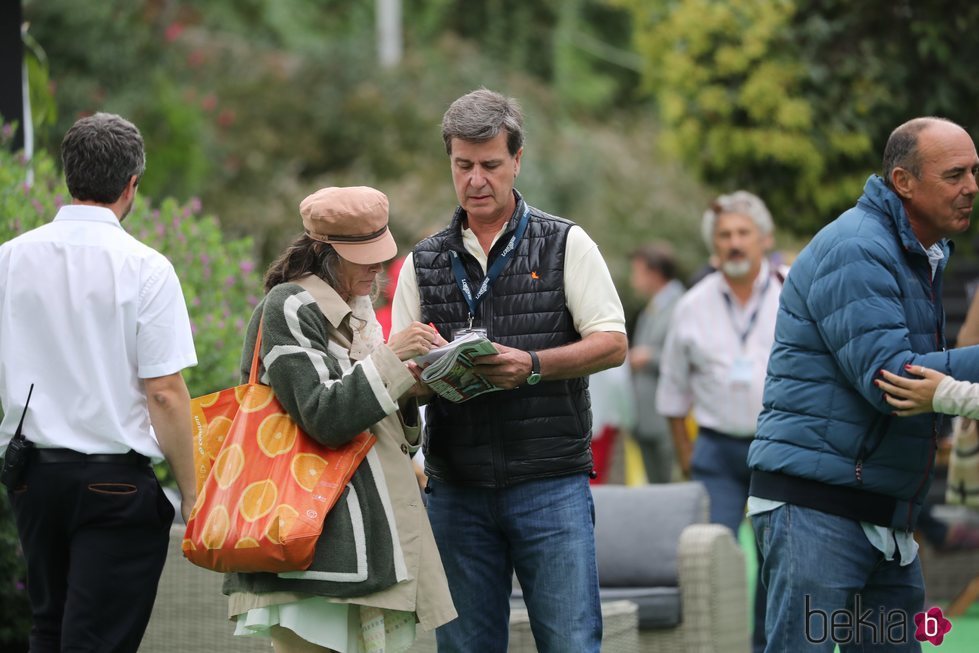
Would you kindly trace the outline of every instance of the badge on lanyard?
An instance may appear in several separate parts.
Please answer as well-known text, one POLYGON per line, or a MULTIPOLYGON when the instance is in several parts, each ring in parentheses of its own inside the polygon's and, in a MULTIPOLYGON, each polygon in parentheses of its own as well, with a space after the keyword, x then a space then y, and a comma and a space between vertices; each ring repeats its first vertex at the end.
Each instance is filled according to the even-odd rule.
POLYGON ((452 342, 472 334, 486 338, 488 338, 486 327, 474 327, 467 327, 454 329, 452 332, 452 342))
POLYGON ((745 386, 750 385, 753 379, 753 361, 748 357, 744 355, 739 355, 733 361, 729 371, 729 381, 734 386, 745 386))

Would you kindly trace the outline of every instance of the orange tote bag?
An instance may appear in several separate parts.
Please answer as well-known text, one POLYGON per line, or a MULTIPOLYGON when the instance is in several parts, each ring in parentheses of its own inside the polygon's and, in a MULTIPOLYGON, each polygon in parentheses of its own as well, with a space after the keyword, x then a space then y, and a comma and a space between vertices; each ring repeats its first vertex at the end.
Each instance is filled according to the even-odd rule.
POLYGON ((195 431, 195 460, 198 494, 182 544, 183 556, 198 566, 221 572, 276 572, 304 570, 310 565, 326 514, 335 505, 347 484, 377 438, 365 430, 341 448, 333 449, 319 443, 304 433, 282 408, 270 387, 257 382, 261 329, 259 325, 248 383, 193 399, 191 403, 195 431))

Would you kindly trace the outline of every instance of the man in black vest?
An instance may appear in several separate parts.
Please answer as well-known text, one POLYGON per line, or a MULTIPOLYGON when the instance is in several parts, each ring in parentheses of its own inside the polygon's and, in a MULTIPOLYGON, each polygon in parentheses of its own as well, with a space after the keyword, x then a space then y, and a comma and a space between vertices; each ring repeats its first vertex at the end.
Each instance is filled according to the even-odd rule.
POLYGON ((598 248, 579 226, 529 206, 513 186, 520 169, 523 146, 522 114, 515 100, 482 88, 455 100, 443 117, 442 131, 459 205, 448 228, 419 243, 403 266, 394 302, 393 325, 419 320, 432 323, 447 340, 476 329, 493 342, 500 354, 480 358, 476 371, 503 389, 456 404, 436 396, 427 407, 425 447, 428 510, 459 618, 437 630, 439 653, 502 652, 507 651, 509 600, 514 571, 522 588, 538 649, 543 652, 599 652, 602 630, 594 544, 593 505, 589 488, 591 417, 586 375, 623 363, 627 346, 622 305, 598 248))

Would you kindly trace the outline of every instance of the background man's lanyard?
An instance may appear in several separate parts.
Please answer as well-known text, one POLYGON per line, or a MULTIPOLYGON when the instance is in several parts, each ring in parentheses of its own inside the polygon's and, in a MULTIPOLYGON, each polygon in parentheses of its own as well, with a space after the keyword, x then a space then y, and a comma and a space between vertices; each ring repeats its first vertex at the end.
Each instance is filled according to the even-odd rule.
POLYGON ((479 304, 488 292, 490 287, 512 258, 529 222, 529 206, 525 205, 525 209, 515 230, 506 246, 490 267, 475 294, 471 290, 469 279, 458 253, 454 250, 450 250, 452 268, 458 285, 469 307, 468 328, 472 328, 474 318, 477 313, 479 304))
MULTIPOLYGON (((770 286, 771 278, 769 277, 758 295, 758 302, 753 312, 749 317, 745 328, 742 332, 738 333, 743 351, 750 334, 754 328, 766 294, 770 286)), ((733 328, 738 332, 731 297, 726 293, 722 292, 730 321, 733 328)))

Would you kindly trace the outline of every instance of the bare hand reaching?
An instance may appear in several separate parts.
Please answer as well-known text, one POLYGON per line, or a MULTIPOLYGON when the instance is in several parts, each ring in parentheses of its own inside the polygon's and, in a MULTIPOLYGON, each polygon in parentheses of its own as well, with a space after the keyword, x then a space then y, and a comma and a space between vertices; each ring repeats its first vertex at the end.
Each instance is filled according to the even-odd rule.
POLYGON ((924 413, 933 412, 933 400, 937 387, 945 375, 941 372, 920 366, 909 365, 904 368, 910 373, 923 378, 917 379, 907 378, 899 376, 885 370, 880 371, 884 379, 875 380, 876 386, 885 392, 885 400, 896 409, 893 414, 900 416, 910 416, 924 413))
POLYGON ((426 353, 433 348, 448 344, 445 340, 433 326, 414 321, 402 331, 390 335, 387 345, 403 362, 407 360, 426 353))

